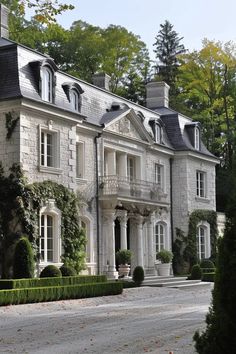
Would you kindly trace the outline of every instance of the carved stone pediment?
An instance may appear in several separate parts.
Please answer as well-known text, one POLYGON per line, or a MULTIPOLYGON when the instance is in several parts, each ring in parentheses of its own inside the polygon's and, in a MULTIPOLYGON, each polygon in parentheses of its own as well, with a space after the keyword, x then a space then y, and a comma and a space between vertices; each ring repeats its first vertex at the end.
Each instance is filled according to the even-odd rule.
POLYGON ((108 131, 111 131, 131 138, 142 139, 142 138, 137 130, 132 123, 128 117, 124 117, 119 120, 111 124, 107 128, 108 131))

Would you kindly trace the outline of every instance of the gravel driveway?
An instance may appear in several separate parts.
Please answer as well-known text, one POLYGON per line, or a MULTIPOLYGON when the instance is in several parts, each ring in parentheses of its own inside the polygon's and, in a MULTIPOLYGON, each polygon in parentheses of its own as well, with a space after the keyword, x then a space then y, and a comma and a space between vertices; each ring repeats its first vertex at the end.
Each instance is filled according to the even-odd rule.
POLYGON ((183 290, 164 288, 141 287, 133 289, 125 289, 121 295, 96 298, 45 303, 0 307, 0 353, 21 353, 48 354, 91 353, 108 354, 117 353, 132 354, 146 353, 167 354, 171 351, 175 354, 190 354, 195 353, 192 341, 192 336, 196 329, 204 328, 204 321, 211 299, 211 287, 188 290, 183 290))

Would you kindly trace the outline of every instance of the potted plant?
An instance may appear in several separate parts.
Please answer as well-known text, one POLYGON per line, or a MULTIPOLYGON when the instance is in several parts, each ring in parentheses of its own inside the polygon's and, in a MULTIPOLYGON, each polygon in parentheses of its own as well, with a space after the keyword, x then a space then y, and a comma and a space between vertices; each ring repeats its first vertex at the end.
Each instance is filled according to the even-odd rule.
POLYGON ((170 270, 171 262, 173 258, 173 253, 170 251, 164 249, 156 253, 156 259, 160 261, 160 263, 157 263, 157 270, 159 275, 162 276, 169 276, 170 274, 170 270))
POLYGON ((129 275, 130 269, 130 265, 132 253, 130 250, 126 249, 120 249, 116 254, 117 261, 119 265, 118 271, 119 273, 119 277, 126 277, 129 275))

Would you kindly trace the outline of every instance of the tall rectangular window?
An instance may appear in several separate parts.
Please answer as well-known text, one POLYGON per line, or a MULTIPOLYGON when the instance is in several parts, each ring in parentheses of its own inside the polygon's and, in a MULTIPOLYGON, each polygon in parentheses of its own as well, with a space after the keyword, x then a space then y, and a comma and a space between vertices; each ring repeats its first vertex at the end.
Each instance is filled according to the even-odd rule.
POLYGON ((41 258, 43 262, 53 262, 53 235, 53 217, 47 214, 43 214, 42 216, 41 214, 41 229, 40 248, 41 258))
POLYGON ((84 143, 82 142, 78 142, 76 145, 76 177, 79 178, 84 178, 84 143))
POLYGON ((127 159, 127 171, 128 179, 131 181, 135 179, 135 158, 130 156, 128 156, 127 159))
POLYGON ((196 193, 198 197, 205 198, 206 196, 206 173, 201 171, 197 171, 196 174, 196 193))
POLYGON ((161 188, 163 185, 163 166, 158 164, 155 164, 154 179, 156 184, 158 184, 161 188))
POLYGON ((55 152, 55 137, 53 133, 49 132, 41 131, 41 166, 55 167, 55 160, 54 156, 55 152))

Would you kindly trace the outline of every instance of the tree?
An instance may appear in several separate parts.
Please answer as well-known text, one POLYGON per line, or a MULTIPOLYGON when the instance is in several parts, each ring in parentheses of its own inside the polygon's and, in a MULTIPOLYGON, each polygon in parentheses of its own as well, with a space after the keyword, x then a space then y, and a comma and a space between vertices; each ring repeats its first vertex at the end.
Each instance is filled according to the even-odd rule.
MULTIPOLYGON (((236 343, 236 339, 235 335, 236 331, 236 290, 235 286, 236 278, 236 244, 235 240, 236 228, 236 180, 233 176, 230 202, 227 213, 228 219, 224 236, 219 245, 219 250, 213 294, 212 304, 209 312, 206 318, 207 327, 203 333, 196 332, 194 336, 195 346, 199 354, 229 354, 235 352, 236 343)), ((234 177, 236 171, 234 163, 234 177)))
POLYGON ((179 65, 178 59, 178 55, 179 55, 185 52, 185 48, 183 44, 181 44, 183 37, 179 37, 178 33, 173 29, 173 25, 167 20, 162 24, 160 26, 160 30, 157 36, 155 37, 156 41, 153 45, 155 46, 154 52, 156 53, 156 57, 158 61, 156 65, 156 69, 157 75, 160 80, 165 81, 169 85, 171 89, 170 94, 176 94, 175 89, 175 83, 179 65))

